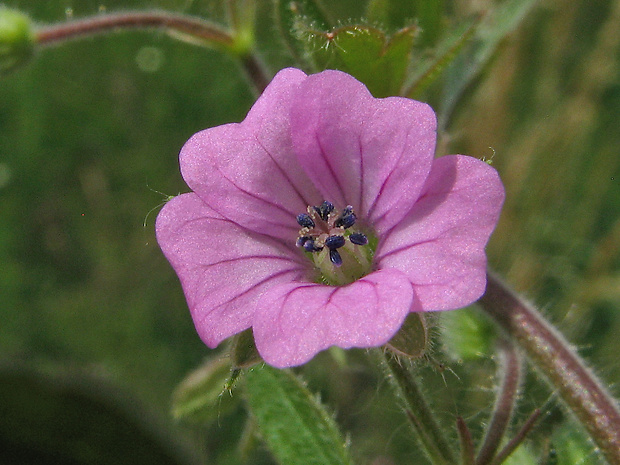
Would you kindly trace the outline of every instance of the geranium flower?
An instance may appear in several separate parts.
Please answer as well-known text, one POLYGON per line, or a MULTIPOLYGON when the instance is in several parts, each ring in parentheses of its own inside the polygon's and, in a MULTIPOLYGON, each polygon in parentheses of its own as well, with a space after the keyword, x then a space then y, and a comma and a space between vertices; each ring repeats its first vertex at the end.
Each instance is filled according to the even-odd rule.
POLYGON ((156 231, 159 245, 179 276, 197 331, 211 349, 233 334, 252 328, 258 351, 266 362, 279 368, 303 364, 320 351, 334 345, 344 348, 381 346, 390 340, 410 312, 449 310, 466 306, 481 297, 486 285, 485 245, 497 221, 505 194, 496 170, 478 159, 460 155, 445 156, 435 159, 436 119, 433 110, 424 103, 397 97, 374 99, 364 85, 345 73, 330 70, 308 76, 296 68, 280 70, 241 123, 229 124, 201 131, 188 140, 180 154, 181 173, 193 192, 179 195, 166 204, 157 218, 156 231))

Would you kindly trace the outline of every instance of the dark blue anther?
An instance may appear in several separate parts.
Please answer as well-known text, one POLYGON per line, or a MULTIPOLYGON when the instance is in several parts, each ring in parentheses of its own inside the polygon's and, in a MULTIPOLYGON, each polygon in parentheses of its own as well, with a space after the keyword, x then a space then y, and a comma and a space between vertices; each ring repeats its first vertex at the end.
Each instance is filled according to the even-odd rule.
POLYGON ((315 224, 311 217, 307 214, 306 213, 302 213, 297 216, 297 221, 299 225, 306 228, 310 228, 310 229, 315 227, 315 224))
POLYGON ((339 253, 336 249, 330 249, 329 252, 330 257, 330 261, 336 266, 341 266, 342 264, 342 259, 339 253))
POLYGON ((323 221, 327 221, 330 213, 334 210, 334 206, 331 202, 325 201, 319 206, 315 206, 313 207, 314 209, 323 221))
POLYGON ((352 233, 349 237, 350 242, 356 245, 366 245, 368 242, 368 237, 361 233, 352 233))
POLYGON ((354 212, 352 206, 347 206, 343 211, 340 217, 335 221, 334 225, 337 227, 341 227, 346 229, 354 225, 356 221, 356 216, 354 212))
POLYGON ((343 236, 337 235, 333 235, 328 237, 325 241, 325 246, 329 248, 330 250, 334 250, 341 247, 345 245, 345 239, 343 236))
POLYGON ((309 240, 311 240, 311 238, 307 236, 302 236, 297 238, 297 242, 296 243, 297 247, 304 247, 305 243, 309 240))
POLYGON ((304 243, 303 246, 304 250, 308 252, 316 252, 322 250, 322 247, 318 247, 316 246, 314 241, 312 238, 308 238, 304 243))

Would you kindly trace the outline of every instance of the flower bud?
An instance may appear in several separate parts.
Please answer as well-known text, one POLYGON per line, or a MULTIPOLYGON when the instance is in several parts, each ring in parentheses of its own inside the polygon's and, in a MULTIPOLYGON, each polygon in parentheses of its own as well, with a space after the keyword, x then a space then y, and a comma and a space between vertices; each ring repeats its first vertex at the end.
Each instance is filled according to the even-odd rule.
POLYGON ((0 6, 0 73, 9 71, 23 64, 30 59, 34 51, 35 37, 33 25, 29 17, 21 12, 0 6))

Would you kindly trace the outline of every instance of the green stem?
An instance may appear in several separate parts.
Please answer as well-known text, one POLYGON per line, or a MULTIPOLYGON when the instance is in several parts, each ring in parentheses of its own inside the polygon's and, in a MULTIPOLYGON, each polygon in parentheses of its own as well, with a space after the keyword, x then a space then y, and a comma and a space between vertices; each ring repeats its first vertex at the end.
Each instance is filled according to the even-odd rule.
POLYGON ((452 449, 449 443, 443 435, 441 429, 414 378, 411 372, 401 364, 401 360, 393 356, 389 353, 383 352, 383 360, 393 385, 400 394, 405 404, 406 412, 419 440, 432 463, 439 465, 452 465, 457 463, 452 449))
POLYGON ((479 302, 487 314, 496 321, 523 350, 531 362, 548 381, 588 432, 610 464, 620 465, 620 411, 614 399, 610 396, 601 383, 567 342, 539 313, 534 307, 516 295, 496 276, 489 272, 486 292, 479 302))

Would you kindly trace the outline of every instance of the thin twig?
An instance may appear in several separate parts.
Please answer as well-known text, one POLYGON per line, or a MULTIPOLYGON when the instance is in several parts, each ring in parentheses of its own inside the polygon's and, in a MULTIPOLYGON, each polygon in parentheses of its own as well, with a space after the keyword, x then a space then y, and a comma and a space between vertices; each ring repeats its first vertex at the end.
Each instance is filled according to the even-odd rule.
POLYGON ((492 417, 487 429, 483 443, 476 459, 476 465, 488 465, 495 455, 499 447, 510 422, 517 398, 519 386, 521 381, 522 364, 521 359, 513 344, 505 339, 501 339, 499 343, 501 361, 500 368, 503 375, 492 417))
POLYGON ((523 441, 529 432, 531 431, 542 412, 540 409, 536 409, 530 416, 519 431, 506 445, 496 456, 490 465, 499 465, 503 463, 523 441))

